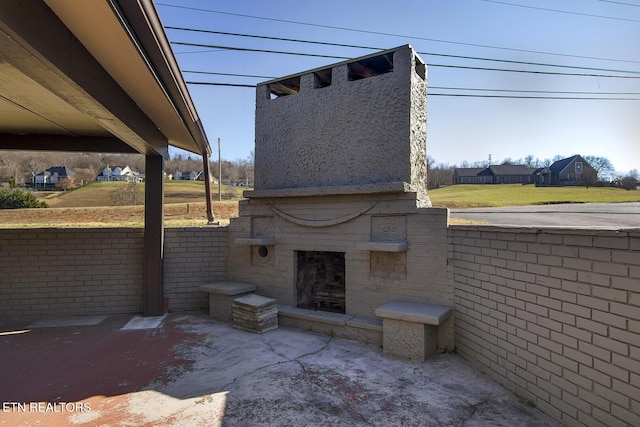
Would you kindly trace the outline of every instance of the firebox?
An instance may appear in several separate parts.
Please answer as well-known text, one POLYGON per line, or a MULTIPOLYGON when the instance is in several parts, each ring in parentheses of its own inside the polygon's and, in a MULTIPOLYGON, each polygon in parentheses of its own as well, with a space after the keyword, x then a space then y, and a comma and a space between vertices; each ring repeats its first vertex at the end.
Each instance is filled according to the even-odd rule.
POLYGON ((345 253, 341 252, 297 251, 297 280, 296 284, 297 294, 297 308, 327 311, 345 314, 345 253))

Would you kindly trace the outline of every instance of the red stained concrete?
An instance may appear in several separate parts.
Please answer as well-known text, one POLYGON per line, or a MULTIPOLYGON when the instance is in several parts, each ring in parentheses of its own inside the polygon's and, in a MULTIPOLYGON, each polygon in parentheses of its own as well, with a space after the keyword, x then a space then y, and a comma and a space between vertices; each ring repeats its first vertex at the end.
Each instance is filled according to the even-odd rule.
POLYGON ((97 325, 26 329, 30 323, 0 320, 0 406, 0 426, 199 426, 230 427, 298 425, 340 425, 359 426, 434 425, 511 427, 515 426, 546 427, 559 425, 536 410, 525 405, 514 395, 482 375, 455 354, 439 354, 422 363, 386 357, 380 347, 284 327, 260 335, 235 329, 229 322, 216 321, 201 313, 178 314, 172 312, 156 329, 120 331, 133 315, 109 316, 97 325), (62 401, 81 406, 73 412, 62 412, 62 401), (11 410, 11 402, 26 404, 26 411, 11 410), (43 402, 45 412, 31 410, 29 404, 43 402), (46 403, 56 404, 55 412, 47 411, 46 403))
MULTIPOLYGON (((194 335, 185 332, 169 319, 164 320, 162 328, 143 330, 119 330, 131 319, 132 315, 107 316, 99 325, 37 328, 23 333, 13 333, 25 330, 29 322, 2 322, 0 328, 0 366, 0 402, 4 402, 5 408, 0 407, 0 425, 67 425, 67 417, 83 411, 77 410, 70 414, 59 403, 74 402, 88 403, 92 411, 108 409, 112 415, 109 424, 118 418, 118 405, 127 405, 127 394, 138 391, 153 383, 162 383, 168 381, 170 376, 188 369, 190 362, 180 357, 175 350, 177 345, 191 340, 194 335), (12 402, 26 403, 39 402, 58 403, 52 407, 43 406, 34 411, 27 408, 28 414, 18 410, 9 413, 6 406, 12 402)), ((102 419, 94 425, 105 425, 106 419, 102 419)))

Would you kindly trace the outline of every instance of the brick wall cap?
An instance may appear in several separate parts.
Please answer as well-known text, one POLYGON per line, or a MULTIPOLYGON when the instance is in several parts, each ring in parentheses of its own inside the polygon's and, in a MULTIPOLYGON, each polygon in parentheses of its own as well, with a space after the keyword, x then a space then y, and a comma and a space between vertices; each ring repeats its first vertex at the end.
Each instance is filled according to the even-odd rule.
POLYGON ((198 288, 201 290, 212 294, 227 295, 231 296, 250 292, 254 292, 256 289, 256 285, 251 284, 247 283, 235 282, 215 282, 215 283, 203 285, 198 288))
POLYGON ((413 302, 403 301, 392 301, 375 309, 375 315, 379 317, 397 320, 433 325, 439 325, 445 321, 451 315, 452 311, 450 307, 413 302))

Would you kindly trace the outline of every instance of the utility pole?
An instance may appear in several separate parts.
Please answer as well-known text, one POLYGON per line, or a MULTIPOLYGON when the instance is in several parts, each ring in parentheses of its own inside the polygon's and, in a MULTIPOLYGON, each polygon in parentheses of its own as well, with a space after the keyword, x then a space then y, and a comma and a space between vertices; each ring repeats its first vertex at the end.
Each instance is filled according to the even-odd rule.
POLYGON ((222 200, 221 195, 221 190, 222 174, 221 153, 221 146, 220 139, 218 136, 218 157, 219 169, 218 196, 218 200, 220 201, 222 200))

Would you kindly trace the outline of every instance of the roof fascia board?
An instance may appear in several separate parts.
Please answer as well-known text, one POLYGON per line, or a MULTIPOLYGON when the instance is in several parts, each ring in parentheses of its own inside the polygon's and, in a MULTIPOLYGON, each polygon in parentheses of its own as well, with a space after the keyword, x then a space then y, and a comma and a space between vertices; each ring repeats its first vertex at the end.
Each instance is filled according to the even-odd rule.
POLYGON ((137 151, 144 154, 168 155, 168 141, 155 125, 111 77, 42 0, 26 2, 0 2, 0 33, 7 35, 0 40, 0 51, 4 59, 39 84, 77 109, 91 117, 116 137, 130 145, 137 151))
POLYGON ((201 154, 211 156, 211 148, 182 74, 165 32, 154 4, 151 0, 128 1, 110 0, 112 7, 117 13, 123 25, 156 79, 179 117, 188 131, 201 154))

